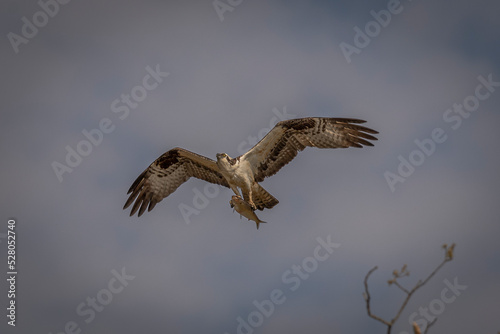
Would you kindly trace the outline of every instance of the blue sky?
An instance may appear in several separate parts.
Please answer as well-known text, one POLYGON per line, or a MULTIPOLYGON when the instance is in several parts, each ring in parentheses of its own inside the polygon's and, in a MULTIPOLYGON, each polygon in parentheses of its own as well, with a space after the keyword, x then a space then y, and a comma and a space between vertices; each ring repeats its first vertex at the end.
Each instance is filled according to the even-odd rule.
MULTIPOLYGON (((8 218, 17 219, 18 255, 18 317, 15 331, 2 320, 0 332, 58 333, 74 323, 82 333, 120 332, 238 333, 239 317, 248 322, 263 300, 271 300, 272 291, 282 291, 281 302, 251 330, 255 333, 361 333, 386 331, 384 326, 367 316, 362 294, 364 276, 375 264, 380 268, 370 277, 374 312, 390 320, 405 296, 386 283, 393 270, 407 264, 412 275, 405 282, 409 287, 429 273, 443 259, 442 244, 456 242, 455 258, 413 297, 392 333, 409 332, 411 314, 427 307, 440 314, 431 332, 492 333, 500 330, 499 314, 500 283, 498 141, 500 83, 498 3, 492 2, 402 1, 386 26, 370 36, 370 42, 347 59, 340 46, 342 42, 355 47, 355 26, 364 31, 375 20, 371 12, 387 12, 396 2, 378 1, 234 1, 221 20, 211 1, 92 1, 63 3, 29 39, 23 35, 24 20, 45 19, 37 2, 6 1, 1 4, 0 25, 4 38, 0 54, 2 65, 1 179, 1 233, 6 233, 8 218), (130 184, 161 153, 178 146, 212 158, 220 151, 236 157, 243 142, 265 131, 277 117, 358 117, 380 133, 374 148, 339 150, 308 149, 262 185, 281 202, 275 208, 257 213, 266 223, 257 231, 254 223, 241 219, 229 208, 230 189, 207 188, 204 182, 191 179, 140 219, 122 210, 130 184), (59 179, 53 170, 54 161, 66 166, 67 147, 87 153, 59 179), (326 259, 312 266, 319 238, 340 244, 326 259), (456 279, 463 288, 452 303, 443 302, 443 289, 456 279), (95 133, 103 121, 108 133, 94 137, 98 145, 86 146, 83 131, 95 133), (417 161, 411 176, 398 175, 400 159, 417 161), (92 319, 87 297, 105 302, 92 319), (311 265, 307 278, 289 272, 296 265, 311 265), (434 144, 432 154, 424 155, 414 141, 434 144), (405 179, 390 186, 386 179, 387 172, 405 179), (125 107, 123 95, 135 96, 137 105, 125 107), (170 73, 154 82, 149 69, 170 73), (123 271, 131 277, 124 286, 114 273, 123 271), (178 207, 190 207, 197 211, 186 219, 178 207), (193 203, 196 193, 209 191, 205 201, 193 203), (466 103, 471 111, 453 112, 454 105, 466 103), (447 139, 441 142, 431 138, 436 128, 447 139), (13 34, 26 39, 23 44, 12 42, 13 34), (292 291, 291 276, 301 284, 292 291)), ((1 304, 7 305, 7 284, 0 283, 1 304)), ((3 255, 7 240, 0 238, 3 255)))

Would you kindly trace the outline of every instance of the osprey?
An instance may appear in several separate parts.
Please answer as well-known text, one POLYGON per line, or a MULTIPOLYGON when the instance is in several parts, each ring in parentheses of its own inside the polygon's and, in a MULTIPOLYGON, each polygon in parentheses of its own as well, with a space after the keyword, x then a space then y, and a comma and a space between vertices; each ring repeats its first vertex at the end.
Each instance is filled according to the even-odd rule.
POLYGON ((193 177, 230 188, 236 195, 240 196, 239 188, 242 192, 244 200, 250 204, 253 210, 258 209, 273 208, 279 201, 258 184, 266 178, 275 174, 301 151, 306 147, 329 148, 340 148, 374 146, 369 140, 378 140, 370 134, 378 134, 375 130, 359 125, 366 122, 358 119, 309 117, 281 121, 253 147, 243 155, 233 158, 224 153, 217 153, 216 161, 181 148, 173 148, 162 155, 140 174, 128 191, 129 197, 125 204, 124 209, 128 208, 135 200, 130 216, 134 215, 138 210, 138 216, 142 215, 146 210, 151 211, 157 203, 172 193, 184 182, 193 177))

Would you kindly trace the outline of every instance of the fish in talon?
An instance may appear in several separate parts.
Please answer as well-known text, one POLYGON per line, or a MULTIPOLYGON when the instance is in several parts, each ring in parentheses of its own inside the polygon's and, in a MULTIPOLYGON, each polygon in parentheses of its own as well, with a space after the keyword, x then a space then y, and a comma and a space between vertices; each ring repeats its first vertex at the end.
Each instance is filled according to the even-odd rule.
POLYGON ((248 202, 241 198, 241 196, 233 195, 230 202, 230 206, 240 214, 240 219, 242 215, 243 216, 249 220, 255 221, 257 229, 259 229, 260 222, 261 223, 266 223, 258 218, 251 206, 248 202))

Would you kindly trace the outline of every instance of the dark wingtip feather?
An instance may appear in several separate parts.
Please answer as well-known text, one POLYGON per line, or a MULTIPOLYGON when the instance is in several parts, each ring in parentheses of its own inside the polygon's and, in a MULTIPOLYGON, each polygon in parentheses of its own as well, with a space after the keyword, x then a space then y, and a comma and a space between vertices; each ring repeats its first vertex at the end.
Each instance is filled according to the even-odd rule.
POLYGON ((132 216, 136 213, 139 208, 139 204, 142 202, 138 199, 137 199, 133 206, 131 211, 130 216, 132 216))
POLYGON ((371 135, 367 134, 363 132, 359 132, 357 135, 359 136, 357 137, 362 137, 362 138, 370 140, 374 140, 375 141, 379 139, 371 135))
POLYGON ((133 188, 133 193, 130 195, 123 208, 124 209, 128 208, 133 202, 138 195, 141 189, 141 187, 140 186, 134 189, 133 188))
POLYGON ((359 119, 355 118, 330 118, 330 120, 332 120, 336 123, 356 123, 360 124, 362 123, 366 123, 366 121, 364 120, 359 119))
POLYGON ((132 203, 136 196, 132 196, 135 194, 131 194, 133 195, 130 195, 123 208, 123 210, 127 209, 132 203))
POLYGON ((148 170, 149 169, 146 169, 139 175, 130 187, 127 193, 128 194, 132 192, 138 185, 141 182, 148 170))
MULTIPOLYGON (((132 208, 132 210, 131 215, 135 214, 144 204, 146 202, 147 192, 145 188, 143 188, 136 200, 132 208)), ((142 213, 140 211, 138 216, 140 217, 143 212, 141 209, 142 213)))
POLYGON ((372 146, 374 145, 370 142, 360 137, 356 137, 355 140, 357 143, 367 146, 372 146))
POLYGON ((145 212, 149 204, 150 204, 150 200, 153 194, 151 193, 147 193, 144 197, 144 198, 141 205, 138 216, 139 217, 145 212))
POLYGON ((361 132, 363 132, 373 134, 378 134, 379 132, 370 128, 364 126, 356 125, 352 127, 361 132))

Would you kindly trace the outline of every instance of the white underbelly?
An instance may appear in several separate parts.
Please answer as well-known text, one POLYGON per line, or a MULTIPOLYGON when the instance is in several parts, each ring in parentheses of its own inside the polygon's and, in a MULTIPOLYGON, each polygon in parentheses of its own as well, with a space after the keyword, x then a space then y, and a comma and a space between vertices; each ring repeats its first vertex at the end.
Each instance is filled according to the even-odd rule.
POLYGON ((225 176, 229 183, 241 188, 246 188, 252 184, 252 174, 251 170, 247 169, 243 166, 239 166, 233 170, 228 172, 224 172, 223 175, 225 176))

